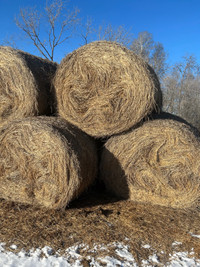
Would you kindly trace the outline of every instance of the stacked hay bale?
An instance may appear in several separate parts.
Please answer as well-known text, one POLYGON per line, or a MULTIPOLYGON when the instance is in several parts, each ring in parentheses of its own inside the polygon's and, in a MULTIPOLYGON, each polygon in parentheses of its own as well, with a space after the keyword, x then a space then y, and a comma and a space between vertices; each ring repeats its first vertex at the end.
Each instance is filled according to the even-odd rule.
POLYGON ((191 127, 174 119, 165 119, 158 115, 156 120, 145 122, 147 117, 161 110, 162 96, 158 80, 156 75, 149 65, 130 51, 116 43, 101 41, 89 44, 78 49, 65 57, 58 68, 55 76, 54 83, 57 99, 58 114, 90 135, 99 138, 108 138, 102 152, 100 168, 100 177, 104 182, 108 190, 123 198, 178 208, 191 206, 199 199, 200 180, 198 159, 200 154, 200 141, 191 127))
POLYGON ((199 160, 200 152, 200 140, 195 134, 190 126, 184 123, 169 119, 156 119, 145 123, 139 127, 127 133, 111 137, 106 143, 102 154, 101 167, 101 178, 105 183, 108 189, 117 195, 131 200, 138 201, 177 208, 187 208, 192 206, 197 202, 200 195, 200 164, 199 160))
POLYGON ((65 208, 68 203, 83 192, 94 181, 97 174, 97 153, 94 141, 105 140, 105 144, 102 150, 99 175, 109 191, 120 197, 141 202, 145 202, 178 208, 189 208, 199 200, 200 178, 200 167, 198 161, 200 153, 200 138, 197 131, 181 119, 176 118, 169 114, 160 113, 162 108, 162 94, 157 76, 152 68, 136 55, 126 48, 116 43, 104 41, 97 41, 79 48, 65 57, 55 72, 55 64, 50 67, 55 73, 52 90, 46 89, 46 79, 49 86, 49 80, 43 77, 53 77, 52 71, 50 76, 45 74, 46 69, 38 59, 25 53, 8 48, 0 48, 0 77, 0 103, 0 122, 1 126, 0 133, 0 197, 11 200, 51 208, 65 208), (4 54, 13 55, 12 63, 6 68, 4 54), (57 117, 35 117, 41 114, 50 115, 52 110, 57 111, 57 117), (18 73, 15 68, 20 68, 18 73))
POLYGON ((93 181, 96 176, 97 165, 96 148, 94 143, 88 136, 65 121, 55 117, 30 117, 14 121, 3 128, 1 128, 0 135, 0 197, 8 200, 50 208, 58 209, 65 208, 70 201, 80 195, 93 181))
POLYGON ((57 64, 9 47, 0 47, 0 186, 0 197, 5 199, 28 204, 56 209, 65 208, 70 201, 80 195, 93 181, 96 175, 97 165, 97 159, 96 146, 91 138, 62 119, 55 117, 39 117, 39 115, 44 115, 49 116, 55 113, 55 97, 52 83, 52 79, 57 68, 57 64))
POLYGON ((0 122, 0 127, 12 120, 30 116, 45 115, 51 115, 53 111, 54 93, 51 86, 51 81, 57 67, 57 64, 40 58, 10 47, 2 47, 0 49, 0 122))
POLYGON ((55 76, 54 83, 57 99, 58 114, 90 135, 96 137, 107 137, 127 130, 141 121, 144 117, 161 108, 162 98, 159 82, 156 75, 151 67, 136 55, 126 48, 116 43, 104 41, 97 41, 79 48, 64 58, 58 68, 55 76))

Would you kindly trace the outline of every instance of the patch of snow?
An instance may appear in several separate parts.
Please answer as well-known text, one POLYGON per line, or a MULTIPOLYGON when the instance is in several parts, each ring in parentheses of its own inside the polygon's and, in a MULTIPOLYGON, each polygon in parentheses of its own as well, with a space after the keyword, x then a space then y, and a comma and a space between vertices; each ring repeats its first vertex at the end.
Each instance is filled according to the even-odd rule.
MULTIPOLYGON (((68 267, 72 266, 66 258, 56 255, 49 255, 49 247, 45 247, 42 249, 30 250, 30 252, 28 253, 22 250, 18 253, 16 254, 12 252, 8 251, 6 251, 3 247, 2 242, 0 245, 0 266, 7 267, 33 267, 37 266, 46 267, 68 267), (41 257, 41 256, 42 251, 44 253, 45 257, 41 257)), ((73 266, 76 267, 80 267, 82 266, 80 260, 77 258, 74 263, 73 266)))
MULTIPOLYGON (((170 258, 170 261, 167 266, 174 267, 192 267, 197 266, 195 267, 200 267, 200 259, 196 259, 193 257, 191 257, 191 253, 185 252, 176 252, 178 253, 174 253, 170 258)), ((192 254, 193 256, 193 253, 192 254)))
MULTIPOLYGON (((189 253, 187 252, 176 252, 171 255, 168 262, 165 266, 168 267, 200 267, 200 259, 194 259, 196 258, 191 255, 195 255, 193 251, 189 253)), ((141 266, 143 267, 147 267, 160 266, 159 263, 160 265, 158 258, 156 254, 151 255, 153 256, 149 256, 148 260, 143 260, 141 266)))
POLYGON ((193 237, 200 238, 200 235, 196 235, 196 234, 191 233, 189 234, 193 237))
POLYGON ((156 254, 154 254, 148 257, 150 258, 147 260, 142 260, 142 266, 146 267, 149 266, 147 267, 154 266, 158 266, 156 265, 160 263, 159 262, 156 254), (154 265, 151 265, 152 264, 154 265))
MULTIPOLYGON (((131 266, 135 266, 136 264, 135 260, 133 256, 128 250, 128 246, 124 246, 126 245, 122 246, 121 248, 117 248, 115 251, 117 255, 121 257, 123 259, 130 264, 131 263, 130 267, 131 266)), ((127 265, 125 266, 130 266, 128 265, 127 265)))
POLYGON ((146 249, 150 249, 152 247, 148 244, 143 245, 141 246, 146 249))
POLYGON ((105 244, 98 245, 100 244, 94 244, 92 250, 91 248, 90 250, 88 245, 86 249, 84 248, 83 250, 87 250, 85 249, 89 250, 89 252, 96 253, 98 251, 106 251, 107 249, 108 248, 103 245, 105 244))
MULTIPOLYGON (((47 246, 43 248, 39 249, 32 249, 27 252, 22 249, 19 253, 8 251, 4 248, 5 243, 0 243, 0 266, 7 267, 33 267, 37 266, 44 267, 81 267, 83 266, 81 262, 83 260, 83 256, 81 255, 81 251, 85 251, 89 249, 89 245, 83 244, 75 245, 66 249, 64 256, 60 256, 59 252, 54 252, 51 248, 47 246)), ((86 256, 85 259, 88 260, 91 267, 101 267, 102 264, 108 267, 113 267, 117 266, 124 267, 138 267, 138 266, 133 256, 129 250, 129 246, 118 242, 114 242, 107 246, 103 245, 105 244, 99 245, 94 244, 94 247, 90 251, 98 252, 99 250, 109 251, 109 248, 114 248, 115 254, 111 256, 107 255, 103 257, 94 257, 90 255, 86 256)), ((194 255, 194 251, 193 249, 189 252, 176 252, 169 256, 169 262, 164 266, 170 267, 200 267, 200 259, 196 259, 194 255)), ((159 261, 159 257, 157 255, 155 250, 152 255, 146 260, 142 260, 141 264, 140 266, 144 267, 163 266, 159 261)), ((172 243, 173 246, 179 245, 182 243, 177 241, 172 243)), ((151 246, 147 244, 142 246, 147 249, 151 248, 151 246)), ((14 245, 11 245, 10 248, 16 250, 18 246, 14 245)))
POLYGON ((13 244, 13 245, 10 246, 11 249, 16 250, 17 248, 17 246, 13 244))

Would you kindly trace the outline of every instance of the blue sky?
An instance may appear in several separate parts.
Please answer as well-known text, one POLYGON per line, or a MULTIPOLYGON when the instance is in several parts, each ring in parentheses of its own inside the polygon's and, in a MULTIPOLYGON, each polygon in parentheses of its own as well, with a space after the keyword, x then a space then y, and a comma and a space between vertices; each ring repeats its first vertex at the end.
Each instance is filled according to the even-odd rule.
MULTIPOLYGON (((71 0, 68 5, 69 8, 76 7, 80 9, 80 17, 84 18, 88 17, 92 18, 95 25, 96 26, 109 23, 116 27, 123 25, 133 33, 133 37, 137 37, 137 34, 142 31, 147 31, 153 34, 154 41, 162 43, 169 56, 168 60, 170 64, 181 60, 181 57, 187 54, 194 54, 200 64, 200 0, 112 0, 71 0)), ((30 41, 24 38, 23 34, 17 27, 14 22, 14 17, 18 15, 21 7, 33 6, 37 6, 38 9, 42 9, 43 5, 45 4, 45 0, 0 0, 0 42, 13 36, 18 48, 22 49, 33 54, 37 54, 37 50, 31 45, 30 41)), ((72 39, 61 48, 56 51, 56 60, 58 61, 66 54, 77 48, 80 44, 80 40, 76 39, 72 39)))

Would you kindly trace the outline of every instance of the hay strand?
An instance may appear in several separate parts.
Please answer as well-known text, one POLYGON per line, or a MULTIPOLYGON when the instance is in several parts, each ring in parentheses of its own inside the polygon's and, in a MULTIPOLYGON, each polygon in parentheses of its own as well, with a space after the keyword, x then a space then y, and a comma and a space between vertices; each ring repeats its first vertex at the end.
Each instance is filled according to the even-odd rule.
POLYGON ((162 97, 159 82, 156 75, 150 66, 136 55, 126 48, 114 42, 98 41, 81 47, 65 57, 59 66, 56 72, 54 83, 57 99, 58 114, 90 135, 97 137, 104 137, 125 131, 140 121, 154 110, 158 111, 161 107, 162 97))
POLYGON ((140 127, 127 133, 118 136, 112 137, 106 142, 102 155, 101 164, 101 178, 105 183, 108 189, 121 197, 130 199, 139 202, 143 202, 178 208, 185 208, 190 207, 198 201, 200 194, 200 165, 199 161, 200 153, 200 139, 189 125, 174 120, 166 119, 158 119, 146 122, 140 127))
POLYGON ((32 118, 25 118, 21 120, 14 121, 5 127, 0 132, 0 185, 0 197, 9 200, 43 207, 56 209, 65 208, 70 201, 80 195, 93 181, 96 175, 97 167, 97 162, 96 147, 92 139, 65 121, 54 117, 34 117, 32 118))

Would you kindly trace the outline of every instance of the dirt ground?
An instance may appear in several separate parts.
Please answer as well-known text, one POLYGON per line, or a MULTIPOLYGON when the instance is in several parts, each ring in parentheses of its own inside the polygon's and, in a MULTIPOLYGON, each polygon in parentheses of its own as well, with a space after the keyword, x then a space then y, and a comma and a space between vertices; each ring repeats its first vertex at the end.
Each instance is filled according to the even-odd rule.
MULTIPOLYGON (((47 210, 0 200, 0 242, 5 242, 8 250, 11 244, 17 245, 18 250, 24 249, 28 251, 28 249, 49 246, 53 249, 52 254, 59 249, 61 254, 71 245, 83 243, 88 245, 88 250, 79 251, 82 256, 93 253, 93 256, 98 256, 112 255, 112 248, 108 251, 101 251, 91 252, 90 249, 95 245, 107 245, 113 242, 121 242, 129 245, 129 250, 133 255, 136 261, 140 263, 142 259, 146 259, 156 251, 160 261, 164 264, 168 261, 169 254, 175 251, 189 251, 193 248, 197 257, 200 258, 200 239, 193 236, 192 234, 200 235, 200 212, 198 208, 189 210, 179 210, 162 207, 136 203, 130 201, 118 199, 105 193, 104 190, 95 188, 83 195, 77 200, 73 202, 63 211, 47 210), (176 241, 181 242, 178 247, 171 244, 176 241), (150 249, 143 246, 146 244, 150 245, 150 249)), ((83 260, 83 266, 90 266, 89 260, 83 260)))

